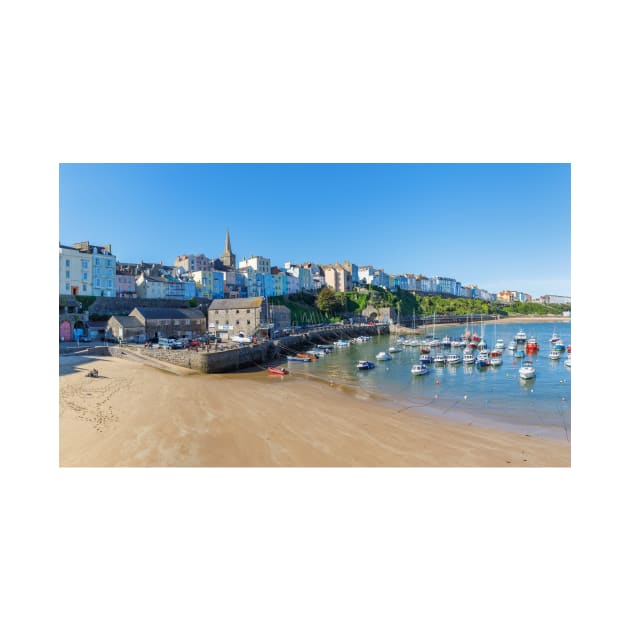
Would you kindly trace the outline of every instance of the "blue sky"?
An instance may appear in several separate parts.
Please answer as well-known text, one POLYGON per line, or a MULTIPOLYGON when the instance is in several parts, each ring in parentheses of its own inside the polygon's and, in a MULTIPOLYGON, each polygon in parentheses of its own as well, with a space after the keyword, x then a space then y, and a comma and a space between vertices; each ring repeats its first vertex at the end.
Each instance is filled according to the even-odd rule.
POLYGON ((182 253, 203 253, 212 257, 222 253, 226 227, 230 230, 232 246, 238 260, 249 255, 264 255, 280 267, 285 261, 329 263, 348 259, 359 265, 370 264, 391 273, 417 273, 446 276, 496 292, 503 289, 526 291, 536 297, 545 293, 570 296, 570 164, 61 164, 60 169, 60 243, 69 244, 86 239, 96 244, 111 243, 116 259, 126 262, 143 260, 170 263, 182 253))

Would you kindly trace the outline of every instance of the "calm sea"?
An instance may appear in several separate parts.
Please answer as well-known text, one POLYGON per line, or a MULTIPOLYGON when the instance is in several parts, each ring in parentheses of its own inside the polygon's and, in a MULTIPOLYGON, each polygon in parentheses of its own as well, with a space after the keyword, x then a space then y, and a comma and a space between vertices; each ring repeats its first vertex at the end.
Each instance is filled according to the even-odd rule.
MULTIPOLYGON (((569 352, 562 352, 560 360, 550 360, 548 356, 551 346, 549 341, 555 331, 567 346, 571 343, 570 323, 524 323, 498 322, 485 324, 483 336, 490 350, 497 339, 504 339, 505 347, 502 366, 481 368, 474 365, 432 366, 428 375, 415 376, 410 373, 411 367, 420 357, 419 347, 404 347, 402 352, 392 354, 392 361, 376 361, 375 355, 395 343, 395 335, 375 337, 369 342, 335 350, 325 357, 310 363, 288 362, 286 366, 292 374, 315 377, 347 388, 359 396, 379 396, 395 410, 409 409, 462 422, 515 430, 533 435, 570 439, 571 369, 563 364, 569 352), (536 354, 525 354, 525 360, 532 360, 536 370, 536 377, 527 381, 519 377, 518 369, 523 359, 518 359, 506 347, 521 328, 530 337, 537 338, 540 349, 536 354), (355 365, 360 358, 377 363, 374 369, 360 372, 355 365)), ((440 340, 446 335, 458 340, 466 327, 458 325, 435 329, 435 336, 440 340)), ((463 347, 451 351, 463 355, 463 347)), ((440 352, 447 354, 451 350, 440 348, 440 352)), ((434 334, 430 326, 427 334, 434 334)))

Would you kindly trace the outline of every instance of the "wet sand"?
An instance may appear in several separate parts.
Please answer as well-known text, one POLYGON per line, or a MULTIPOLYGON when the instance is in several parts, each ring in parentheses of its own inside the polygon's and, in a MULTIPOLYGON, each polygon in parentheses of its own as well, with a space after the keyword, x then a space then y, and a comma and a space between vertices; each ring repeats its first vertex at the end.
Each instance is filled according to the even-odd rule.
POLYGON ((521 433, 462 424, 385 405, 376 398, 359 397, 326 384, 299 379, 296 375, 272 376, 262 372, 241 374, 205 375, 166 364, 162 366, 109 357, 60 357, 60 410, 59 457, 61 466, 228 466, 251 467, 274 466, 492 466, 570 466, 570 444, 565 441, 540 438, 521 433), (85 378, 91 367, 99 370, 99 378, 85 378))

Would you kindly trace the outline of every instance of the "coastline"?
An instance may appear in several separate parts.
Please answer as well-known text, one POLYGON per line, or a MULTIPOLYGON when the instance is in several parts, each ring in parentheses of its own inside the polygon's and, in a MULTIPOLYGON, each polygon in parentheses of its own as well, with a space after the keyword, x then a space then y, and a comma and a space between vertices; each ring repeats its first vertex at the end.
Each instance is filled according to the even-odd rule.
POLYGON ((566 441, 536 437, 530 434, 458 422, 416 410, 392 407, 387 400, 350 391, 323 382, 297 378, 269 376, 266 372, 203 375, 181 367, 177 373, 132 361, 110 357, 60 357, 59 466, 237 466, 241 467, 292 466, 370 467, 375 466, 491 466, 570 466, 570 444, 566 441), (84 378, 87 371, 94 367, 99 370, 99 379, 84 378))

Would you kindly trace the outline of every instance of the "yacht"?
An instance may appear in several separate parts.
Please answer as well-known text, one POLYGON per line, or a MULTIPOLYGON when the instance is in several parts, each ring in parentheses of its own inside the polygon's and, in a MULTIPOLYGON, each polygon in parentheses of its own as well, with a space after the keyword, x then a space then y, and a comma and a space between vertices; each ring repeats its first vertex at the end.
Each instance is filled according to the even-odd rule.
POLYGON ((444 354, 440 353, 439 353, 435 355, 434 359, 434 363, 437 364, 443 364, 446 362, 446 358, 444 354))
POLYGON ((461 355, 454 353, 452 353, 447 355, 446 360, 447 363, 452 365, 455 364, 461 363, 462 359, 461 355))
POLYGON ((561 355, 560 356, 560 352, 557 350, 551 350, 548 356, 549 359, 554 360, 559 360, 561 355))
POLYGON ((390 353, 394 353, 401 352, 402 350, 402 348, 400 346, 396 345, 388 347, 388 352, 390 353))
POLYGON ((514 337, 514 340, 518 343, 525 343, 527 340, 527 335, 522 329, 518 331, 514 337))
POLYGON ((385 351, 380 351, 382 352, 377 353, 376 358, 378 360, 390 360, 393 358, 392 357, 389 353, 385 351))
POLYGON ((478 353, 478 354, 475 361, 477 366, 482 367, 488 366, 490 363, 490 359, 487 351, 483 350, 478 353))
POLYGON ((495 348, 500 350, 505 349, 505 344, 504 340, 500 339, 498 339, 495 344, 495 348))
POLYGON ((421 363, 420 364, 416 364, 412 365, 411 370, 411 374, 414 375, 424 375, 428 373, 429 373, 429 369, 425 364, 421 363))
POLYGON ((367 370, 372 369, 376 366, 373 362, 365 360, 359 360, 356 365, 357 369, 362 370, 367 370))
POLYGON ((519 369, 519 376, 524 379, 530 379, 536 377, 536 371, 531 361, 524 361, 519 369))

